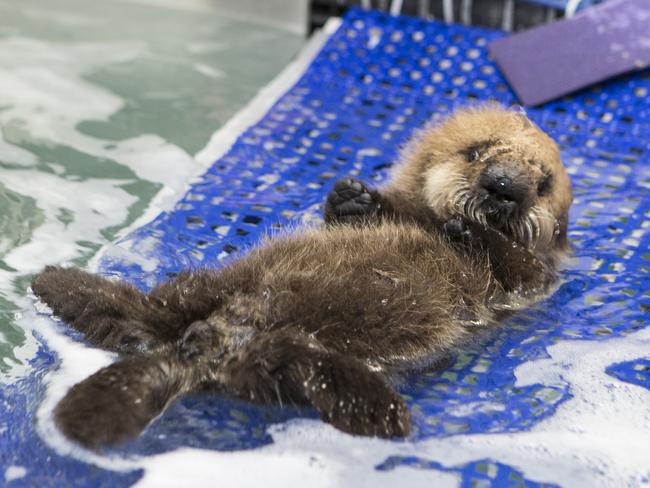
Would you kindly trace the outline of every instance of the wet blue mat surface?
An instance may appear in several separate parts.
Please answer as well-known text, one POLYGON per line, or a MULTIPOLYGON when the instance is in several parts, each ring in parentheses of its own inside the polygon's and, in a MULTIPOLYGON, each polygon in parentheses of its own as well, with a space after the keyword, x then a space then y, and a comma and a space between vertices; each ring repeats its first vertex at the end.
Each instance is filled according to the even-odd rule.
MULTIPOLYGON (((176 207, 128 236, 121 245, 129 247, 138 257, 156 261, 155 273, 143 271, 136 260, 104 258, 100 268, 104 273, 122 277, 145 289, 186 267, 221 266, 273 229, 295 224, 307 212, 315 212, 336 178, 351 173, 369 182, 381 182, 400 148, 415 130, 431 119, 440 119, 458 106, 489 100, 515 104, 514 96, 487 55, 486 44, 502 33, 352 10, 298 83, 256 124, 247 130, 225 156, 197 181, 176 207)), ((546 347, 566 339, 607 340, 648 326, 650 303, 650 199, 647 192, 650 187, 650 75, 646 72, 617 80, 528 112, 529 116, 558 141, 574 184, 575 200, 571 215, 570 234, 576 257, 564 273, 562 287, 544 303, 509 320, 508 326, 479 350, 462 353, 448 371, 413 376, 402 391, 414 413, 414 440, 468 433, 518 432, 552 415, 559 404, 571 397, 567 387, 537 385, 515 387, 514 369, 526 361, 546 357, 546 347), (491 409, 469 409, 461 416, 453 407, 475 403, 490 404, 491 409)), ((297 416, 315 417, 313 412, 262 408, 216 396, 192 396, 178 402, 143 435, 119 451, 147 455, 186 446, 223 450, 251 448, 272 442, 265 429, 270 425, 297 416)), ((1 417, 10 428, 0 431, 0 442, 13 445, 11 452, 3 448, 4 463, 31 466, 27 475, 13 485, 130 485, 140 474, 115 474, 55 455, 32 433, 33 412, 39 402, 41 375, 56 365, 52 353, 43 347, 35 360, 36 374, 0 393, 1 417)), ((375 469, 389 470, 399 466, 457 472, 464 486, 541 486, 495 458, 446 469, 433 459, 391 457, 375 469)), ((635 361, 610 367, 610 375, 648 388, 647 362, 635 361)))

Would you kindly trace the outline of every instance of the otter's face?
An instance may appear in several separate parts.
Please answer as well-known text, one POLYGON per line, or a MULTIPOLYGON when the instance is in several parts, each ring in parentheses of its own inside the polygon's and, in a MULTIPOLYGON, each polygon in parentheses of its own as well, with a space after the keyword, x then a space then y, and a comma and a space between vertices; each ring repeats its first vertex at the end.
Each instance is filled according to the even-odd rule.
POLYGON ((427 203, 440 219, 461 217, 493 227, 529 248, 538 250, 565 249, 567 245, 566 232, 568 212, 572 200, 570 182, 561 161, 559 151, 555 143, 522 113, 493 107, 460 112, 422 138, 417 149, 417 159, 424 162, 423 194, 427 203))

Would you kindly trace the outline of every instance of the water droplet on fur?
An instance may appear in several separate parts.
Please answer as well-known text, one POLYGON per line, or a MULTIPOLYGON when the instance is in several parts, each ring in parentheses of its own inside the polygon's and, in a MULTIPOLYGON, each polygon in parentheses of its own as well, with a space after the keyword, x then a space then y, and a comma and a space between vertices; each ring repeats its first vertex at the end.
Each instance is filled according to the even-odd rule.
POLYGON ((322 383, 321 386, 322 389, 326 389, 327 388, 327 384, 326 383, 322 383))
POLYGON ((136 398, 134 401, 135 404, 140 404, 142 401, 142 399, 140 398, 136 398))
POLYGON ((382 299, 381 302, 384 306, 385 305, 388 303, 388 299, 382 299))

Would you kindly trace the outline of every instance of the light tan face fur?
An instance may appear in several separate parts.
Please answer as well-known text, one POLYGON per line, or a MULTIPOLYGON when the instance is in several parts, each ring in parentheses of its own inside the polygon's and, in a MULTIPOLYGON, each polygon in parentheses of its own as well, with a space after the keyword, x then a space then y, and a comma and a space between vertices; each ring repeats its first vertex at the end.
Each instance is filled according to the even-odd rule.
POLYGON ((397 185, 412 191, 419 191, 426 203, 441 220, 457 217, 462 217, 497 228, 528 248, 544 249, 566 247, 566 231, 568 212, 572 199, 571 187, 556 144, 523 114, 517 111, 491 106, 474 109, 467 109, 456 113, 439 126, 423 132, 410 149, 402 164, 395 169, 394 180, 397 185), (516 199, 510 199, 510 192, 506 197, 486 188, 493 186, 494 181, 505 181, 516 199))

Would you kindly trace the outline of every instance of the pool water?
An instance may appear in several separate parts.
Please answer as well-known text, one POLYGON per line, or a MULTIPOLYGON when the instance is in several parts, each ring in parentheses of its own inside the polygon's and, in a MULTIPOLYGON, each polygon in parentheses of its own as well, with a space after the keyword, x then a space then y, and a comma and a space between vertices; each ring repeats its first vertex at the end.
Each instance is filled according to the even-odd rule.
POLYGON ((27 359, 33 356, 36 340, 15 324, 15 316, 22 304, 15 303, 17 295, 23 297, 30 274, 48 263, 74 263, 82 266, 102 246, 144 213, 156 196, 182 190, 188 177, 202 170, 192 157, 208 143, 210 136, 288 63, 304 41, 293 34, 228 19, 209 6, 197 11, 159 7, 142 2, 91 2, 68 0, 48 2, 7 0, 0 3, 0 254, 0 370, 4 381, 12 381, 28 372, 27 359))
MULTIPOLYGON (((34 414, 42 399, 40 377, 56 365, 55 355, 38 353, 44 339, 36 331, 33 300, 26 295, 31 274, 48 264, 63 263, 83 266, 103 247, 136 221, 156 214, 159 206, 178 195, 192 176, 202 172, 205 164, 193 158, 208 142, 211 135, 237 112, 295 56, 305 40, 288 32, 226 18, 210 2, 165 2, 56 0, 45 2, 29 0, 0 1, 0 376, 3 410, 11 415, 0 419, 0 485, 4 481, 35 486, 57 486, 57 479, 75 480, 80 485, 112 482, 110 477, 102 478, 94 466, 82 466, 63 479, 57 464, 45 465, 51 456, 56 457, 33 432, 34 414), (35 470, 21 443, 26 445, 41 467, 35 470)), ((127 477, 133 482, 139 475, 127 477)))

